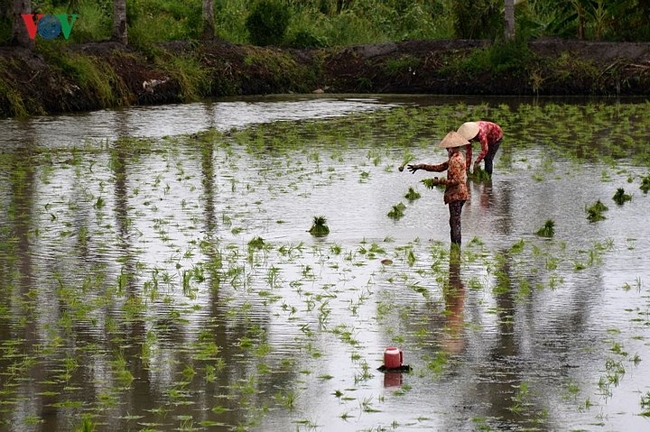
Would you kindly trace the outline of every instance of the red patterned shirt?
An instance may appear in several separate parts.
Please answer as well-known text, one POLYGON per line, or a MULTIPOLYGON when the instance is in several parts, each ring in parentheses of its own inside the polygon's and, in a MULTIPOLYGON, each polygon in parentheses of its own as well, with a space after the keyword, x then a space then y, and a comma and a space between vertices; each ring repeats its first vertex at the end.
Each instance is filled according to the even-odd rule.
MULTIPOLYGON (((490 145, 491 145, 501 140, 503 136, 502 128, 496 123, 485 121, 478 121, 479 131, 476 137, 472 141, 478 140, 481 145, 481 151, 476 160, 475 163, 481 162, 488 152, 490 145)), ((471 144, 466 146, 466 166, 468 170, 471 166, 472 152, 472 147, 471 144)))
POLYGON ((434 165, 422 164, 418 165, 418 169, 437 172, 447 171, 447 179, 439 179, 437 184, 445 185, 444 202, 447 204, 453 201, 464 201, 468 199, 467 178, 465 164, 465 157, 461 150, 450 156, 449 160, 441 164, 434 165))

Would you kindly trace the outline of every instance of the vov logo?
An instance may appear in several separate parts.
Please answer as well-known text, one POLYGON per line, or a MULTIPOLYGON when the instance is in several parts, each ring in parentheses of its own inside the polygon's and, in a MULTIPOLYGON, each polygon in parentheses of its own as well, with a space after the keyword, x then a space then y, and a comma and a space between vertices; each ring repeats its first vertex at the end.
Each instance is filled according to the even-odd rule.
POLYGON ((66 40, 69 38, 72 28, 79 15, 75 14, 70 15, 66 14, 47 15, 39 14, 21 14, 27 30, 29 37, 33 40, 37 34, 44 39, 51 40, 57 38, 61 33, 66 40))

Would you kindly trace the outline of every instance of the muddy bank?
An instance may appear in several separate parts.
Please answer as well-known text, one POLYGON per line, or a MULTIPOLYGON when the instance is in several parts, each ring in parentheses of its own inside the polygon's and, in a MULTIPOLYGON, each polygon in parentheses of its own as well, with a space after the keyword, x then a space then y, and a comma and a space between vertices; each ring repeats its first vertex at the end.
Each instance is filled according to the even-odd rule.
POLYGON ((121 106, 174 103, 210 97, 280 93, 409 93, 483 95, 645 95, 650 93, 650 43, 579 42, 552 39, 531 42, 526 50, 491 50, 488 42, 459 40, 408 41, 373 45, 313 50, 279 49, 237 45, 219 41, 204 43, 177 42, 165 44, 145 53, 111 42, 97 42, 54 49, 41 49, 36 52, 16 48, 0 47, 0 117, 82 111, 121 106))

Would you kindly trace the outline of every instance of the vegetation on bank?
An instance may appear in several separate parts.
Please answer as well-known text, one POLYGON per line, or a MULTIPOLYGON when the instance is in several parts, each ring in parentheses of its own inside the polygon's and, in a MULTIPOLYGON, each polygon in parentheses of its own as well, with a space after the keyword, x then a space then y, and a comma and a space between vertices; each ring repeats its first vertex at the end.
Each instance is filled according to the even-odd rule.
MULTIPOLYGON (((129 45, 140 47, 172 40, 196 40, 207 35, 202 34, 204 15, 201 7, 212 5, 214 36, 233 43, 266 45, 270 44, 294 48, 343 46, 415 39, 495 39, 504 34, 504 0, 211 0, 190 0, 181 2, 172 0, 133 0, 126 3, 129 45)), ((611 41, 650 41, 650 4, 642 0, 521 0, 515 2, 516 34, 525 38, 556 37, 611 41)), ((110 39, 115 0, 45 0, 31 2, 33 13, 50 14, 79 14, 68 41, 78 43, 110 39)), ((11 4, 10 0, 0 0, 0 46, 10 43, 12 25, 11 4)))
MULTIPOLYGON (((49 0, 33 5, 34 13, 79 15, 68 38, 44 39, 37 35, 34 40, 35 58, 0 49, 0 117, 98 109, 135 104, 187 102, 207 97, 277 93, 308 93, 312 91, 374 93, 509 94, 643 94, 650 87, 649 68, 632 69, 621 63, 603 62, 602 58, 581 58, 566 52, 549 55, 534 50, 529 43, 543 37, 554 36, 613 41, 650 40, 650 7, 639 0, 520 1, 516 6, 516 39, 503 41, 503 0, 451 1, 399 0, 214 0, 214 37, 205 39, 202 30, 202 1, 136 0, 127 3, 129 47, 110 43, 113 0, 49 0), (367 50, 350 48, 354 46, 382 43, 387 45, 367 50), (422 43, 451 41, 449 46, 422 43), (35 79, 24 80, 25 70, 35 79)), ((0 0, 0 45, 9 44, 11 27, 8 0, 0 0)))

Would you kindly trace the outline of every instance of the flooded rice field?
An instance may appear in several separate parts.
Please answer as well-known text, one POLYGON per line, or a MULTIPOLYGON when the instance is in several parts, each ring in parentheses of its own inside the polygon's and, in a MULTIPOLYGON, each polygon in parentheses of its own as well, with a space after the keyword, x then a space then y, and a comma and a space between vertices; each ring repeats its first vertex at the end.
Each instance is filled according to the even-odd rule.
POLYGON ((649 105, 645 102, 484 102, 323 97, 311 99, 215 102, 0 122, 0 430, 5 431, 511 431, 650 431, 650 223, 650 144, 649 105), (428 189, 420 182, 431 175, 397 171, 404 160, 439 164, 447 158, 437 142, 462 122, 482 118, 498 122, 506 131, 491 180, 469 181, 470 197, 462 212, 463 245, 459 256, 450 251, 448 215, 441 189, 428 189), (383 372, 384 350, 397 346, 411 371, 383 372), (323 216, 330 232, 323 237, 309 234, 314 218, 323 216))

